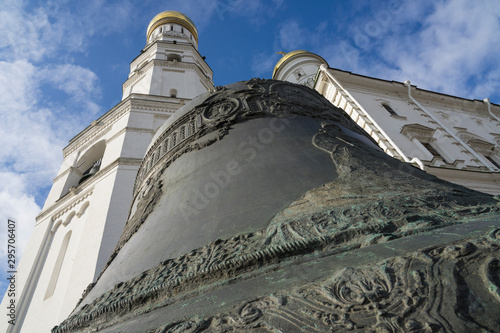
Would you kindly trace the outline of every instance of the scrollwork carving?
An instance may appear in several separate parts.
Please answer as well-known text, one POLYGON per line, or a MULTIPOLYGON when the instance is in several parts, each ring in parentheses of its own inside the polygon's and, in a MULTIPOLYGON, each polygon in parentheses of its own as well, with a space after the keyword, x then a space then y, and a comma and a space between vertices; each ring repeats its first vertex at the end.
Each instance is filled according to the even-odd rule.
POLYGON ((236 112, 239 108, 241 103, 238 99, 228 98, 228 99, 217 101, 206 106, 203 112, 203 117, 207 120, 212 121, 222 117, 227 117, 236 112))
POLYGON ((379 302, 389 296, 393 289, 391 278, 385 268, 368 273, 348 267, 338 273, 332 280, 332 282, 323 286, 324 293, 335 303, 343 307, 364 306, 368 304, 376 306, 379 302))

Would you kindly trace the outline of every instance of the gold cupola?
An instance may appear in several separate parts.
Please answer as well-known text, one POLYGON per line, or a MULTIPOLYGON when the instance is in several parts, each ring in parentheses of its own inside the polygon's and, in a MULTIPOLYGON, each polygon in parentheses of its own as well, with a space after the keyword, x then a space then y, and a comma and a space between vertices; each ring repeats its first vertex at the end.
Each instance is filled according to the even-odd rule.
POLYGON ((172 23, 181 25, 190 31, 197 43, 198 43, 198 33, 195 25, 193 21, 189 17, 182 13, 174 10, 165 11, 156 15, 150 22, 147 31, 147 41, 148 41, 153 31, 158 27, 165 24, 172 23))

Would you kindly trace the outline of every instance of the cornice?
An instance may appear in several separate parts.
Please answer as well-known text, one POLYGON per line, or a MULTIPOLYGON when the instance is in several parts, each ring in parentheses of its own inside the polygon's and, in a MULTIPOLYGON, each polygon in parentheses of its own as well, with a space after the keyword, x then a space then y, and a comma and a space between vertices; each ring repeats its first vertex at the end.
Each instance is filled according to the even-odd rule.
POLYGON ((53 214, 52 218, 54 221, 56 220, 75 207, 84 200, 89 197, 93 192, 94 188, 93 186, 86 191, 76 196, 74 200, 60 209, 54 214, 53 214))
MULTIPOLYGON (((438 108, 451 109, 455 111, 484 116, 488 116, 487 105, 482 101, 474 99, 475 100, 460 97, 427 90, 412 86, 412 94, 419 102, 428 104, 438 108)), ((386 92, 387 87, 393 87, 392 94, 398 94, 400 98, 407 99, 407 89, 402 82, 380 79, 344 71, 338 69, 330 68, 329 71, 344 85, 349 89, 364 89, 376 92, 386 92)), ((491 104, 493 113, 500 113, 500 109, 499 105, 491 104)))
MULTIPOLYGON (((156 41, 154 44, 132 61, 131 67, 136 66, 148 59, 148 63, 154 60, 154 59, 151 59, 155 53, 167 53, 168 51, 179 52, 189 52, 192 57, 196 59, 196 63, 207 73, 213 76, 213 72, 203 58, 196 49, 190 44, 175 44, 167 42, 161 41, 156 41)), ((157 59, 155 60, 162 60, 163 59, 157 59)), ((164 61, 168 61, 165 58, 164 61)))
MULTIPOLYGON (((91 186, 79 192, 70 192, 61 198, 52 205, 45 210, 40 213, 35 219, 37 224, 44 218, 52 213, 53 213, 51 218, 53 221, 55 220, 70 210, 93 193, 94 187, 95 186, 91 186)), ((79 190, 76 187, 75 191, 79 190)))
POLYGON ((142 158, 126 158, 122 157, 118 159, 117 158, 117 163, 120 167, 120 165, 125 165, 140 166, 141 162, 142 162, 142 158))
POLYGON ((71 139, 69 144, 63 150, 63 157, 65 158, 78 149, 81 150, 85 149, 111 130, 111 126, 117 120, 131 109, 130 100, 126 99, 106 113, 72 139, 71 139))
POLYGON ((124 88, 128 88, 132 84, 144 77, 147 71, 154 66, 170 68, 175 69, 194 70, 198 75, 205 83, 209 87, 213 86, 211 78, 206 75, 201 69, 200 63, 182 62, 176 62, 169 60, 154 59, 149 61, 146 65, 137 71, 124 82, 122 86, 124 88))
POLYGON ((191 45, 189 44, 178 44, 180 43, 175 44, 167 42, 159 41, 158 42, 158 49, 162 48, 165 52, 169 50, 180 51, 190 51, 192 52, 192 56, 197 59, 197 62, 200 63, 200 67, 204 68, 205 71, 213 75, 213 71, 211 69, 200 54, 198 50, 191 45))
POLYGON ((155 115, 155 118, 158 119, 165 119, 165 120, 171 117, 169 116, 171 115, 155 115))
MULTIPOLYGON (((75 151, 86 149, 100 139, 106 134, 110 132, 114 123, 125 114, 137 110, 145 110, 151 112, 174 113, 179 107, 164 105, 169 102, 163 101, 149 101, 143 98, 132 95, 109 111, 72 139, 70 141, 69 145, 63 149, 63 157, 65 158, 75 151)), ((144 95, 142 96, 146 97, 149 95, 144 95)))
POLYGON ((133 132, 153 134, 156 133, 151 129, 139 128, 129 127, 125 127, 106 140, 106 144, 107 144, 126 132, 133 132))
POLYGON ((402 127, 402 128, 400 132, 402 134, 409 138, 411 141, 414 137, 418 140, 429 140, 433 135, 436 130, 420 124, 407 124, 402 127))
POLYGON ((150 60, 142 67, 134 71, 132 76, 128 76, 130 77, 122 84, 122 88, 126 88, 137 81, 138 80, 143 77, 144 74, 152 67, 153 67, 153 62, 154 61, 150 60))
POLYGON ((134 112, 141 110, 157 112, 173 114, 183 105, 179 103, 177 104, 168 102, 156 101, 150 101, 139 99, 132 99, 131 111, 134 112))

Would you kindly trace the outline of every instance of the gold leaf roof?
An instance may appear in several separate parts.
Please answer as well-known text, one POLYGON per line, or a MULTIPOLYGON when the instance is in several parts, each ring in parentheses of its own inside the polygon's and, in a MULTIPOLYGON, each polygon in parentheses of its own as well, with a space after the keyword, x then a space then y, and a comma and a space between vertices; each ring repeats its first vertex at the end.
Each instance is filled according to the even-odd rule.
POLYGON ((327 65, 327 62, 321 57, 313 53, 303 50, 296 50, 285 54, 277 63, 273 71, 273 78, 275 77, 275 73, 278 71, 279 67, 283 65, 287 60, 295 56, 302 54, 309 54, 314 56, 314 57, 322 59, 327 65))
POLYGON ((169 23, 176 23, 181 25, 189 30, 198 43, 198 33, 195 25, 193 21, 183 13, 176 11, 171 10, 169 11, 165 11, 156 15, 149 24, 147 31, 147 39, 148 41, 151 34, 158 26, 169 23))

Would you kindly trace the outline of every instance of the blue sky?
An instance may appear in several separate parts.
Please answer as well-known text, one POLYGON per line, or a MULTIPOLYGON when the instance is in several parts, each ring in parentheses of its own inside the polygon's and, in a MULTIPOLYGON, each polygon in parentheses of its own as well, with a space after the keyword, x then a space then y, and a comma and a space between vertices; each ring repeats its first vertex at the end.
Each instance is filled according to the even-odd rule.
POLYGON ((23 251, 34 223, 62 161, 62 149, 72 137, 121 100, 121 85, 127 78, 130 63, 145 45, 146 29, 150 21, 157 13, 167 10, 178 10, 189 16, 197 26, 199 34, 199 50, 213 71, 215 85, 222 85, 255 77, 271 78, 273 67, 281 56, 275 52, 303 49, 319 54, 333 67, 383 79, 402 81, 409 80, 421 88, 473 99, 490 98, 494 104, 500 102, 500 2, 488 0, 391 0, 387 1, 285 0, 140 0, 105 1, 101 0, 71 1, 67 0, 41 1, 3 0, 0 9, 0 212, 0 291, 4 293, 6 262, 6 224, 9 217, 17 222, 18 250, 23 251))

